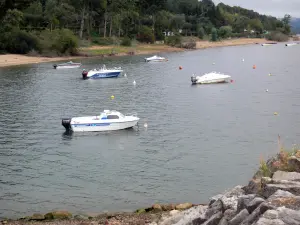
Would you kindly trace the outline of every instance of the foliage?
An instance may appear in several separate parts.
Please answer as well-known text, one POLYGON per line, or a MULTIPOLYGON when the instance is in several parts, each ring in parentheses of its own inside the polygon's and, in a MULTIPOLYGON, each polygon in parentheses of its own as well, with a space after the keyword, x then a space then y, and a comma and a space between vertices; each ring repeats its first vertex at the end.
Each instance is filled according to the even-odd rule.
POLYGON ((260 161, 260 165, 259 170, 261 176, 266 177, 271 177, 272 173, 269 168, 266 162, 266 160, 265 162, 262 158, 260 161))
MULTIPOLYGON (((196 36, 202 39, 209 37, 216 42, 219 38, 240 37, 250 36, 259 37, 266 31, 276 31, 289 35, 291 30, 290 25, 293 21, 289 15, 285 15, 283 19, 279 20, 277 18, 260 14, 251 10, 235 6, 233 7, 220 3, 216 6, 213 0, 108 0, 0 0, 0 29, 1 35, 8 37, 14 29, 14 36, 17 32, 24 39, 24 32, 28 32, 29 36, 33 32, 45 39, 44 35, 37 33, 43 33, 46 29, 53 41, 48 38, 49 44, 45 44, 45 41, 41 40, 41 49, 48 51, 53 48, 60 54, 74 54, 77 44, 77 39, 73 36, 72 32, 83 40, 91 40, 93 44, 106 45, 118 45, 123 36, 132 39, 136 39, 142 42, 152 43, 156 40, 164 40, 167 33, 173 32, 183 36, 196 36), (57 33, 58 29, 62 30, 62 36, 57 33), (53 46, 51 47, 42 48, 47 45, 53 46), (15 30, 22 30, 21 33, 15 30), (72 30, 67 32, 65 29, 72 30)), ((182 45, 179 37, 176 34, 175 37, 167 37, 166 41, 172 45, 177 46, 182 45)), ((5 43, 1 43, 2 48, 9 45, 5 43)))
POLYGON ((122 46, 131 46, 131 44, 132 46, 131 39, 127 37, 124 37, 121 43, 122 46))
POLYGON ((171 46, 176 47, 181 47, 181 36, 178 34, 173 35, 175 36, 170 36, 166 38, 166 43, 171 46))
POLYGON ((4 51, 11 53, 21 54, 25 54, 31 51, 32 50, 39 50, 39 45, 37 37, 32 34, 29 33, 21 30, 15 29, 11 31, 3 34, 5 35, 1 35, 0 40, 0 50, 4 51))
POLYGON ((273 31, 266 35, 266 37, 268 40, 282 42, 288 41, 289 37, 281 32, 279 31, 273 31))
POLYGON ((57 53, 59 55, 77 55, 78 41, 77 37, 73 34, 73 32, 67 29, 56 29, 51 31, 49 30, 42 31, 39 37, 40 39, 42 52, 49 52, 53 51, 57 53))
POLYGON ((153 32, 150 28, 146 26, 142 26, 139 31, 139 34, 137 36, 137 40, 141 42, 152 43, 154 43, 154 38, 155 40, 153 32))
POLYGON ((213 41, 214 42, 218 40, 218 32, 216 28, 212 28, 211 35, 211 41, 213 41))
POLYGON ((218 31, 218 36, 221 38, 227 38, 231 37, 232 33, 232 27, 230 26, 222 26, 218 31))

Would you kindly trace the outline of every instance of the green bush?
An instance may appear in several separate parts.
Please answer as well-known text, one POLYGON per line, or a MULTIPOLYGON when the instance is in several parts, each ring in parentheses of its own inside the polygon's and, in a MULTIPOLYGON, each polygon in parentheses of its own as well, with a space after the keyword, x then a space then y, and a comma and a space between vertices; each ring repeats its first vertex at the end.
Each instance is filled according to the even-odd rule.
POLYGON ((166 44, 174 47, 181 47, 181 45, 182 37, 180 35, 176 34, 175 36, 168 36, 166 39, 166 44))
POLYGON ((273 31, 275 32, 270 32, 270 33, 266 35, 266 39, 273 41, 284 42, 289 40, 289 37, 281 32, 277 31, 273 31))
POLYGON ((131 40, 129 37, 124 37, 121 43, 122 46, 131 46, 132 45, 131 40))
POLYGON ((211 35, 211 41, 213 41, 214 42, 218 40, 218 32, 216 28, 212 28, 211 35))
POLYGON ((139 34, 137 36, 137 40, 141 42, 152 43, 154 43, 155 38, 151 28, 147 26, 141 26, 140 31, 139 29, 139 34))
POLYGON ((232 27, 230 26, 222 26, 218 31, 218 36, 221 38, 227 38, 231 37, 232 33, 232 27))
POLYGON ((72 31, 68 29, 57 29, 50 31, 51 30, 46 30, 42 32, 41 33, 39 37, 40 37, 41 48, 43 53, 47 53, 47 54, 54 51, 55 52, 59 55, 76 55, 78 51, 77 52, 78 44, 78 38, 74 35, 72 31))
POLYGON ((2 52, 6 52, 20 54, 25 54, 31 51, 32 50, 39 50, 40 48, 38 40, 36 36, 32 34, 25 31, 20 30, 16 29, 18 30, 13 30, 9 32, 3 33, 0 38, 0 44, 1 42, 0 48, 2 52))
POLYGON ((113 38, 107 37, 106 38, 100 37, 92 37, 92 42, 93 44, 102 45, 114 45, 115 40, 113 38))

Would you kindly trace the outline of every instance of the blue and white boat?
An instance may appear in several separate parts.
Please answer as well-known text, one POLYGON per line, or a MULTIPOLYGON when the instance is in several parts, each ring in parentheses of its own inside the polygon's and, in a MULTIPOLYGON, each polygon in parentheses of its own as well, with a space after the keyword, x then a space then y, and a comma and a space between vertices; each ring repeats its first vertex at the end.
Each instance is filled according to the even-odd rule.
POLYGON ((82 75, 83 79, 92 79, 109 78, 117 77, 124 71, 120 68, 116 68, 107 69, 105 65, 104 65, 99 69, 94 69, 89 71, 85 70, 83 70, 82 75))
POLYGON ((134 126, 138 123, 139 119, 135 114, 128 115, 124 115, 116 110, 105 110, 99 114, 101 115, 92 116, 68 118, 62 119, 62 126, 64 126, 67 131, 80 132, 93 132, 108 131, 125 129, 130 128, 134 126))

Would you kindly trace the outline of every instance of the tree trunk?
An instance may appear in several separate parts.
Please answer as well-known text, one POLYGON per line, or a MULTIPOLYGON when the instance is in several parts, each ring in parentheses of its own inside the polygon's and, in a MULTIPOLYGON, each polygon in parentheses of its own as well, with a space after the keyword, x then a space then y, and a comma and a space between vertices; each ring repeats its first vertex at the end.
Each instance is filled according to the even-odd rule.
POLYGON ((109 37, 113 36, 112 35, 112 28, 113 25, 112 21, 113 23, 112 19, 112 15, 110 18, 110 26, 109 37))
POLYGON ((106 36, 107 22, 107 11, 105 11, 104 18, 104 37, 103 35, 104 39, 106 36))
POLYGON ((82 10, 81 21, 80 29, 79 36, 81 40, 83 36, 84 24, 85 20, 84 22, 85 16, 85 5, 84 5, 82 10))

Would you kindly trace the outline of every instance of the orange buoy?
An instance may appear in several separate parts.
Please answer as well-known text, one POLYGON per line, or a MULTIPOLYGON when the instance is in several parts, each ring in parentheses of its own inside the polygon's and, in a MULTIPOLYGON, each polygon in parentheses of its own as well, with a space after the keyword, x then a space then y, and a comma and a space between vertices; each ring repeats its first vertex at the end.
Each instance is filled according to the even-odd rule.
POLYGON ((253 65, 253 69, 256 69, 256 65, 253 65))
POLYGON ((183 67, 179 66, 179 70, 182 70, 182 68, 183 67))

